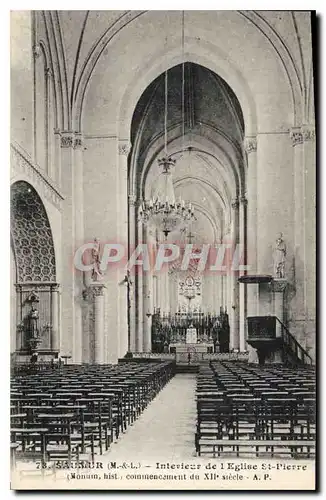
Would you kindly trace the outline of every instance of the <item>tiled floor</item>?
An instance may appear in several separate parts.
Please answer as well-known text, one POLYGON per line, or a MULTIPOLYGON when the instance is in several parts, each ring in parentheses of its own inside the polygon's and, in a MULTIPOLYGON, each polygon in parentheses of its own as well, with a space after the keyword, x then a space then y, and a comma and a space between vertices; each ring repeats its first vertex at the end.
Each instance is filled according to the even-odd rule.
POLYGON ((127 431, 122 435, 116 443, 112 444, 109 452, 101 457, 102 461, 115 459, 116 460, 138 460, 155 458, 159 455, 160 459, 173 460, 186 459, 195 456, 194 438, 195 434, 196 416, 195 394, 196 374, 177 374, 164 388, 149 405, 133 425, 128 427, 127 431))

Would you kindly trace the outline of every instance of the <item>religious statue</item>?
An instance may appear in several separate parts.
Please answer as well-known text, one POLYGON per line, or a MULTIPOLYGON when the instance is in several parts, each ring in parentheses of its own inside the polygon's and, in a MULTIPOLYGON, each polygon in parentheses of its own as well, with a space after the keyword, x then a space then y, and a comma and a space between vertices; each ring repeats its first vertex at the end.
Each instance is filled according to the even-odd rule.
POLYGON ((275 244, 274 251, 274 276, 277 278, 285 278, 285 270, 286 250, 286 245, 283 239, 283 237, 282 233, 279 233, 275 244))
POLYGON ((123 282, 127 284, 127 293, 128 307, 131 307, 131 302, 133 299, 133 283, 130 277, 130 272, 128 269, 127 272, 123 281, 123 282))
POLYGON ((94 241, 94 245, 92 251, 93 266, 92 277, 93 281, 99 281, 103 279, 103 274, 100 268, 101 261, 100 260, 100 243, 99 239, 95 238, 94 241))
POLYGON ((33 339, 35 339, 39 337, 38 324, 39 314, 37 310, 33 305, 29 315, 29 323, 30 337, 33 339))

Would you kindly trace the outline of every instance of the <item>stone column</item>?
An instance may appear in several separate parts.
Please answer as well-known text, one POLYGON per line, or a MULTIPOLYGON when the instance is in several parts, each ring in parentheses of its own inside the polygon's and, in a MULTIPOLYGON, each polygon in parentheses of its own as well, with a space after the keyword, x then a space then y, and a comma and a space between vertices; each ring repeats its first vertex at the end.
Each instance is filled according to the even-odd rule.
POLYGON ((164 275, 162 271, 161 270, 158 274, 158 301, 161 312, 164 312, 165 304, 165 294, 164 279, 164 275))
MULTIPOLYGON (((226 308, 229 316, 229 320, 231 321, 230 318, 232 306, 232 296, 231 289, 232 291, 231 279, 230 262, 228 262, 230 254, 230 250, 228 247, 225 252, 225 258, 223 265, 226 265, 226 269, 223 273, 224 283, 224 308, 226 308), (226 257, 228 255, 228 260, 226 257)), ((228 227, 227 231, 223 239, 223 243, 227 244, 227 245, 231 244, 232 238, 232 228, 228 227)), ((231 339, 231 334, 230 337, 231 339)))
POLYGON ((95 283, 90 285, 93 294, 94 306, 94 360, 95 364, 103 364, 105 359, 104 352, 104 329, 105 325, 104 316, 104 291, 106 285, 102 284, 95 283))
MULTIPOLYGON (((143 271, 143 352, 151 352, 151 335, 152 313, 153 308, 152 306, 153 284, 152 270, 147 271, 143 271)), ((143 242, 147 244, 150 252, 151 242, 151 238, 152 234, 148 227, 143 227, 143 242)))
POLYGON ((59 309, 58 311, 59 303, 58 297, 59 291, 59 285, 51 285, 51 322, 52 326, 51 333, 51 346, 52 350, 56 351, 60 351, 60 347, 59 326, 58 322, 59 314, 59 309))
MULTIPOLYGON (((136 348, 137 352, 143 352, 143 330, 144 320, 143 313, 144 315, 143 306, 143 271, 142 266, 136 266, 135 272, 136 284, 137 284, 136 291, 137 289, 136 295, 137 313, 136 348)), ((139 219, 137 222, 137 238, 136 245, 143 243, 143 224, 139 219)))
MULTIPOLYGON (((118 232, 119 236, 119 243, 123 245, 125 249, 127 249, 128 241, 128 198, 127 191, 128 181, 127 177, 128 163, 128 155, 132 146, 128 140, 120 140, 118 145, 119 159, 119 191, 118 189, 119 210, 118 214, 119 218, 118 232)), ((126 353, 128 349, 128 290, 126 286, 119 285, 119 334, 118 338, 119 342, 119 357, 123 357, 126 353)), ((125 275, 125 270, 123 266, 120 266, 118 270, 118 279, 119 283, 123 282, 125 275)))
MULTIPOLYGON (((233 270, 230 268, 228 271, 230 278, 231 306, 231 310, 229 311, 230 317, 230 348, 236 349, 240 348, 239 341, 239 293, 238 272, 233 270)), ((239 241, 239 200, 235 199, 232 203, 233 214, 232 218, 231 239, 231 243, 235 249, 239 241)))
MULTIPOLYGON (((129 349, 132 353, 136 351, 136 277, 133 273, 130 277, 132 283, 129 289, 129 349)), ((136 224, 136 197, 133 195, 129 195, 128 199, 129 203, 129 258, 135 248, 136 224)))
POLYGON ((221 275, 218 275, 215 277, 216 276, 212 276, 212 280, 214 281, 215 291, 215 300, 213 306, 213 311, 211 312, 215 312, 218 313, 222 304, 221 289, 221 275))
POLYGON ((153 275, 153 311, 155 308, 156 310, 158 306, 157 303, 157 275, 153 275))
MULTIPOLYGON (((286 279, 280 279, 274 278, 272 283, 272 287, 274 298, 274 315, 279 319, 281 323, 284 323, 284 291, 286 287, 287 283, 286 279)), ((276 337, 282 337, 282 327, 278 321, 276 323, 276 337)))
MULTIPOLYGON (((75 249, 76 249, 85 243, 84 238, 84 206, 83 199, 84 195, 83 190, 83 140, 81 134, 75 134, 74 141, 74 205, 75 249)), ((83 329, 82 320, 82 311, 83 303, 82 294, 84 287, 84 279, 83 272, 75 269, 75 329, 73 343, 73 361, 78 364, 82 362, 83 342, 83 338, 82 333, 83 329)))
POLYGON ((146 294, 144 298, 144 319, 143 342, 143 352, 151 352, 152 343, 151 342, 152 313, 153 309, 152 304, 152 294, 151 277, 149 274, 146 278, 147 283, 146 290, 146 294))
MULTIPOLYGON (((247 285, 243 284, 238 284, 239 288, 239 295, 240 321, 239 319, 240 339, 239 345, 240 347, 240 351, 243 352, 247 350, 246 342, 247 334, 247 285)), ((243 258, 240 264, 246 264, 246 238, 247 200, 243 195, 240 199, 240 212, 239 217, 240 221, 239 236, 243 258)), ((245 274, 245 270, 239 270, 239 277, 245 274)))
POLYGON ((51 131, 49 125, 50 125, 49 120, 50 116, 50 98, 49 100, 50 92, 51 79, 53 76, 52 71, 49 67, 45 69, 45 140, 46 160, 46 164, 44 165, 46 172, 49 177, 52 177, 51 161, 50 138, 51 131))
POLYGON ((165 288, 165 308, 166 312, 169 312, 170 310, 170 297, 169 280, 169 276, 167 268, 164 272, 165 288))
POLYGON ((55 182, 58 186, 60 188, 62 188, 61 175, 61 137, 60 130, 58 129, 54 129, 54 147, 53 174, 53 178, 55 182))
POLYGON ((24 347, 23 344, 23 326, 22 305, 22 289, 21 285, 15 284, 16 290, 16 318, 15 325, 14 325, 16 329, 16 348, 15 346, 16 351, 20 350, 24 347))
POLYGON ((301 128, 297 127, 290 130, 290 138, 292 142, 293 150, 293 164, 294 186, 294 256, 295 278, 295 309, 293 312, 293 318, 296 323, 295 327, 298 337, 304 337, 305 307, 306 304, 305 289, 305 229, 306 223, 304 205, 305 201, 305 195, 304 188, 305 184, 303 140, 303 134, 301 128))
MULTIPOLYGON (((246 137, 244 143, 244 147, 247 160, 247 263, 250 268, 248 271, 249 276, 257 274, 257 141, 256 137, 246 137)), ((249 316, 254 316, 258 315, 258 308, 259 300, 258 285, 250 285, 247 289, 247 312, 249 316)))
POLYGON ((221 275, 220 278, 220 306, 224 307, 225 305, 225 285, 224 287, 225 276, 221 275))
POLYGON ((74 133, 67 131, 61 131, 61 166, 64 177, 62 185, 63 193, 65 197, 64 204, 64 209, 62 213, 62 235, 61 240, 62 262, 62 308, 61 312, 62 320, 62 329, 61 348, 62 354, 71 354, 73 362, 75 361, 74 356, 75 315, 75 271, 72 263, 75 250, 75 186, 74 163, 74 133))
POLYGON ((316 151, 315 130, 314 125, 305 125, 303 128, 304 150, 304 215, 306 223, 305 228, 304 248, 305 282, 304 281, 306 302, 305 313, 306 318, 305 323, 305 342, 306 348, 311 356, 315 359, 316 313, 316 151))

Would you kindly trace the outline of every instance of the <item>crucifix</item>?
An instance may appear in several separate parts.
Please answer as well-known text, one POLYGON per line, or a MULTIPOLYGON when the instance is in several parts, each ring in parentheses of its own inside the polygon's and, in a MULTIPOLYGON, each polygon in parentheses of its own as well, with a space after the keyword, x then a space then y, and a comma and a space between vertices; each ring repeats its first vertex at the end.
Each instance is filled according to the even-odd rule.
POLYGON ((190 230, 187 236, 188 240, 188 243, 192 244, 190 243, 192 243, 194 238, 196 237, 194 236, 196 235, 192 234, 191 230, 190 230))

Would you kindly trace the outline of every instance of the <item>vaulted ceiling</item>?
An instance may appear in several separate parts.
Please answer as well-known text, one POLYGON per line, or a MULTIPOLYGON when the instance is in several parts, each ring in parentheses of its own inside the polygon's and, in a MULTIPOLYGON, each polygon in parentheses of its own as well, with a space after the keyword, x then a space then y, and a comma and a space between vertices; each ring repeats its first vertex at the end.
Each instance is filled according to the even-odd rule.
MULTIPOLYGON (((126 42, 120 51, 121 57, 131 51, 133 46, 141 43, 144 33, 148 34, 154 32, 160 35, 166 31, 164 26, 165 18, 172 12, 156 11, 155 16, 155 24, 150 20, 154 11, 37 11, 33 14, 36 40, 42 40, 48 46, 49 58, 48 62, 61 86, 56 92, 63 94, 60 98, 67 117, 63 118, 64 128, 70 129, 74 106, 77 116, 80 111, 79 107, 98 62, 105 56, 108 66, 115 62, 110 57, 112 47, 127 29, 131 29, 137 23, 142 29, 126 42)), ((242 44, 236 39, 233 48, 241 54, 240 60, 244 60, 249 43, 251 53, 266 42, 281 63, 292 85, 297 85, 308 107, 309 87, 312 76, 310 26, 307 22, 307 11, 226 11, 210 11, 209 18, 211 23, 208 27, 211 31, 207 37, 218 37, 218 31, 223 27, 229 30, 230 40, 237 36, 243 37, 242 44), (250 26, 253 35, 250 39, 241 30, 241 26, 250 26)), ((191 33, 197 27, 195 20, 206 15, 204 11, 185 11, 185 31, 191 33)), ((182 12, 174 11, 175 23, 182 12)), ((229 41, 225 39, 225 48, 229 41)), ((254 55, 252 63, 256 63, 254 55)), ((135 63, 130 61, 131 66, 135 63)))
MULTIPOLYGON (((167 81, 167 126, 169 133, 175 128, 179 128, 179 135, 191 131, 195 133, 205 126, 226 136, 231 142, 241 144, 243 139, 244 125, 242 113, 239 102, 233 92, 223 79, 208 69, 194 63, 185 63, 184 68, 184 79, 182 65, 178 65, 168 70, 167 81), (184 112, 182 112, 182 102, 184 102, 184 112), (184 99, 182 89, 184 81, 184 99)), ((165 74, 162 74, 148 87, 141 97, 135 110, 132 123, 132 144, 140 135, 139 154, 140 158, 144 156, 149 146, 155 139, 164 134, 165 102, 165 74)))
POLYGON ((192 232, 197 240, 218 241, 229 228, 231 199, 237 195, 238 173, 243 167, 241 160, 241 147, 244 135, 244 122, 241 107, 233 91, 221 77, 201 65, 188 62, 173 67, 158 77, 149 85, 140 98, 134 112, 131 129, 133 152, 130 162, 130 172, 136 170, 136 190, 140 197, 150 198, 160 187, 160 170, 157 164, 157 158, 163 154, 165 127, 167 131, 168 154, 174 158, 177 162, 173 172, 174 188, 176 194, 194 205, 197 219, 192 228, 192 232), (235 169, 231 167, 230 153, 235 156, 235 169), (165 89, 167 75, 167 108, 165 108, 165 89))

